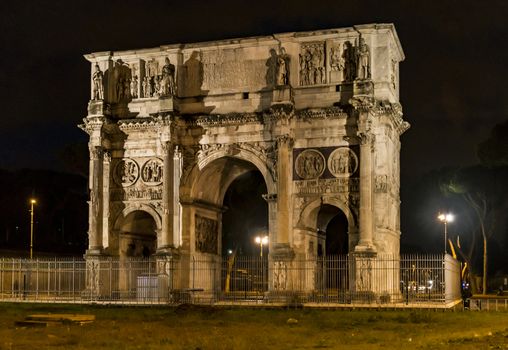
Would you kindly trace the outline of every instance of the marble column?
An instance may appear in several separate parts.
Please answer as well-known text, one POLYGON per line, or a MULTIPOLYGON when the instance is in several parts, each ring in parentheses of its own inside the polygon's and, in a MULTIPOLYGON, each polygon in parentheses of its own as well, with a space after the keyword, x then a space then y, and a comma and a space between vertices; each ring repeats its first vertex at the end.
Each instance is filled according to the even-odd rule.
POLYGON ((109 242, 110 208, 110 173, 111 153, 108 151, 104 151, 103 162, 103 185, 102 187, 103 191, 102 198, 103 211, 102 220, 103 220, 102 227, 102 244, 103 248, 109 248, 109 242))
MULTIPOLYGON (((294 257, 294 252, 291 247, 292 231, 291 213, 292 177, 287 174, 291 174, 291 163, 292 149, 294 141, 288 134, 277 138, 277 196, 271 195, 272 201, 269 201, 269 210, 271 214, 275 216, 276 220, 275 228, 270 227, 271 232, 276 231, 276 237, 270 237, 270 256, 272 261, 291 261, 294 257)), ((273 220, 273 216, 268 218, 273 220)), ((271 226, 275 223, 270 222, 271 226)))
POLYGON ((373 243, 373 221, 374 217, 373 204, 373 195, 374 191, 373 184, 373 151, 374 135, 368 131, 360 132, 358 134, 360 141, 360 192, 359 215, 359 241, 354 251, 363 252, 375 251, 373 243))
POLYGON ((290 236, 290 230, 292 226, 290 220, 291 181, 291 177, 287 175, 291 173, 291 152, 293 143, 293 139, 286 135, 285 135, 277 139, 278 147, 278 159, 277 163, 278 169, 278 182, 277 205, 277 235, 276 239, 278 244, 289 244, 290 236))
POLYGON ((173 158, 173 244, 175 248, 179 247, 182 243, 181 232, 181 214, 182 210, 180 202, 180 191, 179 193, 181 175, 182 171, 183 161, 182 154, 178 147, 179 146, 175 146, 173 158))
POLYGON ((103 162, 103 150, 101 146, 90 146, 90 184, 89 219, 89 246, 87 254, 99 254, 102 250, 102 196, 103 162))
POLYGON ((163 160, 163 185, 162 206, 163 210, 162 217, 162 229, 158 238, 157 251, 160 253, 166 253, 173 245, 173 204, 174 200, 173 195, 174 191, 173 190, 173 146, 170 141, 166 141, 162 142, 163 160))

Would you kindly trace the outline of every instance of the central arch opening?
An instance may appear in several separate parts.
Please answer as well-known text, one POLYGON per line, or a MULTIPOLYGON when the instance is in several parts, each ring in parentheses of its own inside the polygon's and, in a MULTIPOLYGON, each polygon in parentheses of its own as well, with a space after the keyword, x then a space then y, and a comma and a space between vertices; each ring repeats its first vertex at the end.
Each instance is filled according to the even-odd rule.
MULTIPOLYGON (((251 170, 237 177, 229 186, 224 196, 223 205, 226 209, 222 216, 222 255, 225 256, 229 255, 236 251, 236 256, 256 256, 261 255, 261 246, 255 245, 255 237, 263 237, 268 235, 268 205, 262 196, 267 193, 267 188, 262 174, 257 170, 251 170)), ((266 244, 263 248, 263 254, 268 255, 268 248, 266 244)))
MULTIPOLYGON (((191 191, 192 199, 200 205, 193 207, 196 219, 200 216, 206 216, 208 221, 217 223, 217 237, 216 254, 222 257, 221 289, 225 292, 235 294, 235 297, 243 297, 250 298, 256 296, 261 296, 268 286, 268 258, 269 239, 263 240, 263 244, 256 243, 256 237, 262 238, 269 236, 268 204, 262 196, 269 193, 266 176, 270 176, 266 167, 255 159, 248 161, 242 157, 249 159, 250 154, 241 154, 242 150, 234 149, 229 152, 234 154, 225 156, 213 160, 202 168, 197 176, 191 191)), ((196 245, 196 254, 202 258, 209 258, 212 250, 204 251, 200 246, 196 245)), ((204 231, 196 226, 195 235, 195 242, 200 242, 199 232, 204 231)), ((271 189, 273 193, 273 184, 271 189)))

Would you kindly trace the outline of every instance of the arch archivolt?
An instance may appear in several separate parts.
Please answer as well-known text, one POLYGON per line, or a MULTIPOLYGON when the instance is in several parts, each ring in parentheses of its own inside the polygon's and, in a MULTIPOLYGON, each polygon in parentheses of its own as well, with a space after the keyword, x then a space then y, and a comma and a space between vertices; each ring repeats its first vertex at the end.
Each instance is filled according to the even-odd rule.
MULTIPOLYGON (((184 196, 195 197, 199 197, 200 188, 201 186, 200 179, 207 175, 206 171, 213 172, 224 171, 224 164, 217 163, 218 160, 229 158, 238 160, 250 163, 251 167, 243 166, 244 170, 247 171, 256 169, 260 171, 265 181, 268 193, 273 194, 277 193, 277 186, 275 176, 276 172, 275 167, 275 159, 266 155, 266 149, 259 146, 255 143, 223 144, 201 145, 201 149, 197 155, 197 161, 189 172, 182 177, 181 189, 180 193, 184 196), (217 168, 213 169, 214 164, 217 168)), ((230 184, 241 173, 237 172, 228 177, 224 177, 218 185, 220 186, 219 193, 215 194, 213 202, 219 202, 230 184)))
POLYGON ((342 211, 345 215, 347 219, 348 223, 348 231, 350 234, 356 232, 356 222, 354 216, 347 203, 343 198, 336 196, 324 196, 315 199, 311 201, 302 208, 304 209, 301 210, 297 227, 308 230, 315 231, 317 228, 317 221, 320 208, 325 204, 331 205, 336 207, 342 211))
POLYGON ((160 215, 157 211, 153 206, 149 204, 139 203, 129 203, 117 216, 114 222, 114 230, 120 230, 121 227, 126 217, 131 213, 137 211, 143 211, 147 213, 154 219, 156 226, 157 231, 160 231, 162 227, 162 219, 160 215))

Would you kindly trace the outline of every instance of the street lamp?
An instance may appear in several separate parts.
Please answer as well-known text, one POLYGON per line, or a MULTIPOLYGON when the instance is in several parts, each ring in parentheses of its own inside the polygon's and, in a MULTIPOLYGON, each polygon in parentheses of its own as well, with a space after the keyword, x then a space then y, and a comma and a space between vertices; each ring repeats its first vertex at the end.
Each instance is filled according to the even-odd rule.
POLYGON ((255 242, 260 245, 260 257, 263 257, 263 245, 266 245, 268 242, 268 236, 260 237, 261 236, 256 236, 255 238, 255 242))
POLYGON ((453 214, 449 213, 441 213, 438 215, 438 219, 442 222, 444 223, 444 242, 445 254, 447 254, 447 225, 449 222, 453 222, 454 218, 453 214))
POLYGON ((33 257, 33 240, 34 222, 34 204, 36 204, 36 200, 34 199, 30 199, 31 208, 30 211, 31 216, 30 225, 31 223, 30 230, 30 259, 34 258, 33 257))

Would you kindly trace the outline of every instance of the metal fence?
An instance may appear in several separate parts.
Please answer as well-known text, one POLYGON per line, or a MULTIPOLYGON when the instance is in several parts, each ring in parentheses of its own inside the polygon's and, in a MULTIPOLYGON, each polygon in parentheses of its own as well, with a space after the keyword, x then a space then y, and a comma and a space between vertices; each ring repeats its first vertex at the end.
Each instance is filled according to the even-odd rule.
POLYGON ((444 305, 460 298, 460 264, 449 256, 438 255, 360 256, 351 254, 343 256, 331 256, 308 259, 275 260, 268 257, 247 257, 189 256, 172 259, 151 258, 147 259, 131 258, 57 259, 22 259, 0 258, 0 300, 9 301, 76 302, 82 303, 90 302, 146 304, 168 303, 247 304, 275 304, 298 305, 302 304, 339 305, 373 304, 382 305, 444 305))

